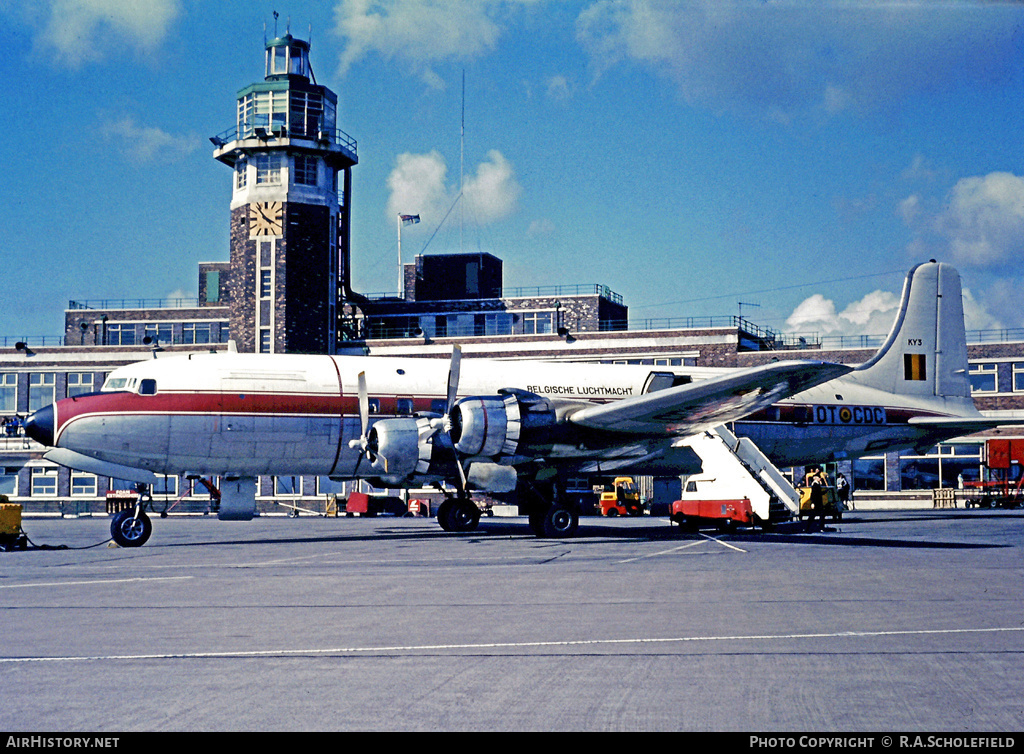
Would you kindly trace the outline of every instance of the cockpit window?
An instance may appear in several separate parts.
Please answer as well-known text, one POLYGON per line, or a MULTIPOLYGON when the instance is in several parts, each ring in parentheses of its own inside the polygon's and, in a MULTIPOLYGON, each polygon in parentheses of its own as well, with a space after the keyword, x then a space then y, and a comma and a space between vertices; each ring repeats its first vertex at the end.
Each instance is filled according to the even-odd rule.
POLYGON ((157 391, 156 380, 151 378, 140 379, 135 377, 110 377, 105 382, 102 388, 104 392, 123 391, 136 392, 141 395, 155 395, 157 391))

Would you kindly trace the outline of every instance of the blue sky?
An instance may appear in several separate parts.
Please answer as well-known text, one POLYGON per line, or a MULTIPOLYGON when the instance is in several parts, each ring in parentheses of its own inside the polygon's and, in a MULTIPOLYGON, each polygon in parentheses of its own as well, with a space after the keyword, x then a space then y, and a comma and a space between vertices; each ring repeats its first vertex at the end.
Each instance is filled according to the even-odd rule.
POLYGON ((881 334, 888 330, 906 269, 930 258, 954 263, 964 277, 969 328, 1022 327, 1021 293, 1024 289, 1024 6, 1006 2, 908 2, 517 0, 252 2, 184 0, 0 0, 6 43, 0 66, 11 118, 0 145, 5 236, 0 336, 58 335, 69 299, 194 297, 198 262, 227 260, 230 170, 213 159, 209 136, 233 126, 236 91, 263 77, 263 33, 286 32, 311 40, 315 79, 339 94, 339 127, 358 140, 359 164, 353 172, 353 262, 355 290, 367 293, 395 291, 397 278, 395 212, 419 213, 423 223, 403 230, 403 255, 482 250, 504 259, 505 287, 602 282, 624 296, 632 319, 737 314, 783 332, 881 334), (464 172, 460 178, 463 75, 465 79, 464 172))

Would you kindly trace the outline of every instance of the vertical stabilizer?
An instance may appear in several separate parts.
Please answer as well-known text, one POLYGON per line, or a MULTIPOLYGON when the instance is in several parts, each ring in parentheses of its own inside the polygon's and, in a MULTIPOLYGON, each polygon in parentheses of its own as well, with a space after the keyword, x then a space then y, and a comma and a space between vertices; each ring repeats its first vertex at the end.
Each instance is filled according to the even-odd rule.
POLYGON ((966 339, 960 278, 954 267, 933 261, 916 266, 908 273, 895 323, 884 344, 874 357, 856 369, 848 378, 852 381, 892 393, 925 397, 932 396, 970 400, 966 339))

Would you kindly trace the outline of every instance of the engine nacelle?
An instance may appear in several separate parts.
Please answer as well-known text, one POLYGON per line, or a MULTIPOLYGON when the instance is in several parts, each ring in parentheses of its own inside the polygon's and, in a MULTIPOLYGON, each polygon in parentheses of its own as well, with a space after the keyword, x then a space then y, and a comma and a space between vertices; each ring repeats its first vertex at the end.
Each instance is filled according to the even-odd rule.
POLYGON ((451 412, 451 437, 456 449, 464 457, 487 457, 502 463, 511 463, 515 457, 533 453, 540 449, 538 443, 544 430, 554 426, 556 419, 546 400, 532 394, 511 391, 505 395, 466 398, 456 403, 451 412))
POLYGON ((383 419, 373 424, 368 435, 369 449, 372 458, 371 467, 385 479, 403 480, 414 475, 428 474, 433 446, 429 441, 432 430, 428 419, 405 418, 383 419))

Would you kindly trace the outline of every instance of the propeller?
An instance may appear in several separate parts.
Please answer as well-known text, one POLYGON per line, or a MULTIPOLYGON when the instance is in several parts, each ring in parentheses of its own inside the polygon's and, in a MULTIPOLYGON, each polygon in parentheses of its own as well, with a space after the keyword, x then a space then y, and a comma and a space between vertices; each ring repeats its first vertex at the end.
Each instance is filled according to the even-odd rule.
POLYGON ((435 425, 437 432, 445 437, 446 444, 452 452, 459 475, 458 485, 460 497, 468 497, 467 490, 467 482, 465 470, 451 436, 452 423, 451 418, 451 413, 456 403, 460 377, 462 351, 460 346, 456 344, 453 349, 448 378, 445 411, 444 415, 435 425))
MULTIPOLYGON (((369 403, 365 371, 358 373, 358 400, 360 423, 360 437, 349 441, 349 447, 361 451, 353 475, 356 475, 364 457, 372 464, 380 454, 372 447, 368 434, 369 430, 369 403)), ((387 471, 387 459, 380 455, 384 462, 385 472, 387 471)))

